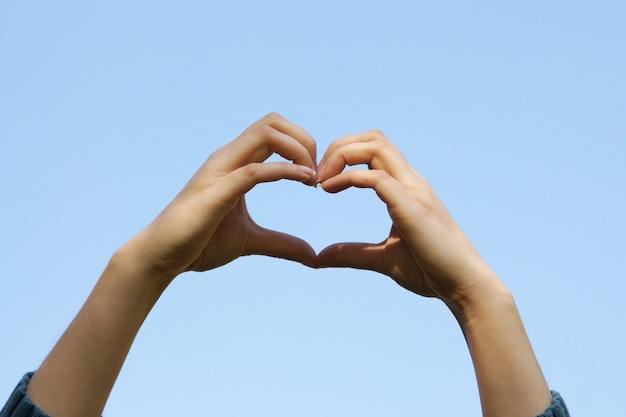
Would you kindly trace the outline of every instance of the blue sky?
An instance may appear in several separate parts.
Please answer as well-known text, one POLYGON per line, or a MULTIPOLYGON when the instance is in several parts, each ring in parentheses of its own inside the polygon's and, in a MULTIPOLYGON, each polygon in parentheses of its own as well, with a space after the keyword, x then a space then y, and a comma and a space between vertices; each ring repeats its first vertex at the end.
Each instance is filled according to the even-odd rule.
MULTIPOLYGON (((626 409, 621 398, 626 381, 626 308, 623 301, 626 275, 626 7, 623 2, 343 2, 59 1, 1 2, 0 7, 0 262, 0 389, 7 397, 23 373, 36 368, 80 307, 114 250, 147 224, 167 204, 208 155, 266 113, 276 111, 308 130, 317 140, 319 153, 340 136, 375 128, 383 130, 428 179, 467 234, 513 292, 550 386, 563 394, 573 415, 621 415, 626 409)), ((105 415, 165 415, 195 413, 210 415, 347 416, 481 415, 472 366, 459 328, 442 303, 413 295, 380 274, 340 269, 317 271, 284 261, 252 256, 207 273, 183 275, 172 284, 142 328, 108 404, 105 415)), ((349 190, 336 196, 286 181, 258 186, 247 196, 251 214, 259 224, 304 237, 318 250, 337 241, 381 241, 391 225, 384 206, 368 190, 349 190)))

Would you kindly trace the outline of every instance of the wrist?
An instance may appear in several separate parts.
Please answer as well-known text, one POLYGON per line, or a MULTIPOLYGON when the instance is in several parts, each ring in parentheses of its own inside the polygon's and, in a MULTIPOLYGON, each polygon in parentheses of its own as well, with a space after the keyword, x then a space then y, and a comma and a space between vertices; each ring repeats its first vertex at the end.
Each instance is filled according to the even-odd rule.
POLYGON ((494 274, 473 292, 453 303, 449 300, 445 302, 458 320, 469 348, 477 378, 483 409, 483 416, 498 416, 537 415, 543 412, 550 404, 550 392, 527 335, 512 294, 494 274))
POLYGON ((486 315, 497 314, 503 313, 512 309, 516 310, 514 299, 510 291, 493 271, 488 270, 475 277, 472 281, 474 283, 462 292, 457 293, 452 297, 442 299, 455 316, 465 331, 467 324, 486 315))
POLYGON ((138 281, 142 281, 147 285, 161 291, 163 291, 173 280, 178 274, 159 268, 156 263, 151 260, 149 255, 142 246, 138 239, 133 238, 117 250, 112 256, 109 262, 108 268, 112 268, 138 281))

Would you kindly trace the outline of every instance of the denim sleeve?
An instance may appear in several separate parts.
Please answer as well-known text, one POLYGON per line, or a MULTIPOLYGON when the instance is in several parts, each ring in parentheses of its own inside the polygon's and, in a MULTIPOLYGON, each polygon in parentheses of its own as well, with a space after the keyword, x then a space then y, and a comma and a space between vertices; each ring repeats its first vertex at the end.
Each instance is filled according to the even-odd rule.
POLYGON ((564 401, 560 394, 556 391, 552 391, 552 403, 550 407, 541 415, 536 417, 570 417, 568 410, 564 401))
POLYGON ((31 378, 34 373, 30 372, 25 375, 18 384, 9 398, 7 402, 0 412, 0 417, 50 417, 37 407, 26 394, 26 389, 31 378))

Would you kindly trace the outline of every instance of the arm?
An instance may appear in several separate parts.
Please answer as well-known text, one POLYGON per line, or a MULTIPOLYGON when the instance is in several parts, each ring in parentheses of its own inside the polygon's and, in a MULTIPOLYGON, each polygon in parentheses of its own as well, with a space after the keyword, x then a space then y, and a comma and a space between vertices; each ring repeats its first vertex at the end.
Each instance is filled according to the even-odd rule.
POLYGON ((458 320, 469 347, 476 373, 484 416, 490 417, 508 416, 531 417, 542 414, 551 403, 551 394, 534 354, 511 294, 494 272, 489 268, 449 214, 425 179, 411 167, 400 152, 380 131, 345 137, 331 144, 318 168, 318 179, 326 192, 339 192, 349 187, 372 188, 387 205, 393 224, 389 237, 380 244, 341 243, 330 246, 318 254, 318 267, 340 266, 372 270, 388 275, 405 288, 420 295, 439 298, 447 305, 458 320), (369 169, 343 171, 346 165, 367 164, 369 169))
POLYGON ((315 142, 303 129, 274 114, 270 114, 251 126, 236 139, 212 155, 178 195, 151 224, 115 253, 79 313, 37 371, 28 386, 27 393, 34 403, 48 414, 61 417, 81 417, 100 416, 126 356, 141 325, 162 293, 178 274, 189 270, 202 271, 223 265, 242 255, 261 254, 294 260, 311 266, 315 261, 315 252, 306 242, 291 236, 261 228, 249 217, 243 195, 258 183, 288 179, 310 184, 315 183, 315 142), (293 162, 261 163, 274 152, 293 162))

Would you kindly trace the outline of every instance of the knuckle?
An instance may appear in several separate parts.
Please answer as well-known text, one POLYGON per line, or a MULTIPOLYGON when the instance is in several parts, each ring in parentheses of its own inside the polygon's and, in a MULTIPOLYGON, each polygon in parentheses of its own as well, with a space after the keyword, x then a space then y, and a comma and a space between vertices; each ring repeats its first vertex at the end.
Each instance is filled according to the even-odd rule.
POLYGON ((261 163, 252 163, 245 165, 242 169, 242 173, 244 177, 250 178, 252 177, 256 177, 259 172, 261 167, 261 163))
POLYGON ((271 138, 273 137, 275 133, 275 129, 271 126, 267 124, 262 124, 257 127, 257 128, 256 132, 258 136, 265 138, 271 138))
POLYGON ((283 117, 279 114, 275 112, 270 112, 264 116, 262 120, 269 124, 275 123, 279 122, 283 120, 283 117))
POLYGON ((386 171, 382 170, 372 170, 371 172, 373 175, 376 182, 379 183, 387 181, 392 178, 391 177, 386 171))
POLYGON ((369 131, 369 134, 377 140, 380 140, 388 142, 389 141, 385 134, 380 130, 378 129, 374 129, 369 131))
POLYGON ((432 216, 436 214, 439 210, 438 201, 437 197, 432 190, 424 186, 424 184, 419 185, 410 190, 414 201, 422 214, 426 216, 432 216))

